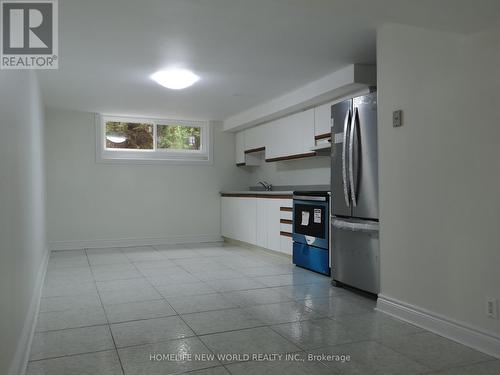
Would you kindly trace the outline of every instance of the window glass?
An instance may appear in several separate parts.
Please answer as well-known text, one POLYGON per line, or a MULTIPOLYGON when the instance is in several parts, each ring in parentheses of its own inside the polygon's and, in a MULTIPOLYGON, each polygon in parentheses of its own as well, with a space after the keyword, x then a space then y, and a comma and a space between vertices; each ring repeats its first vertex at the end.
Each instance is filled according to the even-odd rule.
POLYGON ((106 148, 111 149, 129 149, 152 150, 154 149, 153 129, 154 125, 150 123, 116 122, 112 121, 107 121, 105 125, 106 143, 106 148))
POLYGON ((155 163, 160 162, 182 164, 212 164, 212 155, 210 139, 210 124, 206 121, 196 121, 168 119, 123 117, 100 115, 97 130, 97 160, 105 162, 111 161, 118 163, 134 162, 143 163, 155 163))
POLYGON ((160 149, 185 150, 201 150, 201 128, 199 127, 182 125, 167 125, 157 124, 157 147, 160 149))

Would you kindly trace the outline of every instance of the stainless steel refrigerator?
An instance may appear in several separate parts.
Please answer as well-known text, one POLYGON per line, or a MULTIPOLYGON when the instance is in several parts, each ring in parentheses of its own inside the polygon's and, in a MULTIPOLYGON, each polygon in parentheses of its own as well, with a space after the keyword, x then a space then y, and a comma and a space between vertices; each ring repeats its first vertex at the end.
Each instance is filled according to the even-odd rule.
POLYGON ((375 294, 379 293, 379 235, 377 128, 377 92, 372 93, 335 104, 331 109, 332 122, 331 199, 331 264, 332 282, 337 285, 345 284, 375 294))

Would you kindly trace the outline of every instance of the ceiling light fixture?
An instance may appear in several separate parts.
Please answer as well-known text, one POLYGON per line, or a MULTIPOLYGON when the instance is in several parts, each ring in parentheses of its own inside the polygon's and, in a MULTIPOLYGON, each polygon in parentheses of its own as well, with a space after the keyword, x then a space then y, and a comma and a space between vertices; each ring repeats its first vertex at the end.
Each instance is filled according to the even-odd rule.
POLYGON ((114 143, 122 143, 126 141, 127 139, 127 137, 122 135, 116 134, 108 134, 110 135, 106 135, 106 139, 111 142, 114 143))
POLYGON ((162 86, 170 89, 177 90, 186 88, 192 85, 198 81, 201 78, 189 70, 183 69, 173 69, 169 70, 165 70, 159 71, 151 75, 150 78, 162 86))

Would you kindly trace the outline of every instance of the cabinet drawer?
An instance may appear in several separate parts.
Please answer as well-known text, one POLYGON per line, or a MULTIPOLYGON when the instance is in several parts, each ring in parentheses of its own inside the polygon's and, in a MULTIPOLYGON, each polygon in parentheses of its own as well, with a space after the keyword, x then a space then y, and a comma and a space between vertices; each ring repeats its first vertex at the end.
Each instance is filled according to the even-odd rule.
POLYGON ((328 250, 318 248, 295 242, 293 244, 293 263, 298 266, 318 272, 330 276, 329 257, 328 250))
POLYGON ((292 233, 293 227, 292 229, 292 224, 282 223, 280 223, 280 231, 291 233, 292 233))
POLYGON ((293 212, 291 211, 280 211, 280 219, 289 220, 293 220, 293 212))

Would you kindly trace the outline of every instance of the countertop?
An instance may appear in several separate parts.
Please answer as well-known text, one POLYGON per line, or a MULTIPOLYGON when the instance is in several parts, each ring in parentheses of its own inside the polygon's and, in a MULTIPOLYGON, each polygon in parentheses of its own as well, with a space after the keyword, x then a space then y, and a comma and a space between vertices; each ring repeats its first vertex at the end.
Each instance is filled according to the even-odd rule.
POLYGON ((223 196, 242 196, 255 197, 264 196, 262 197, 271 196, 288 196, 291 198, 293 195, 293 191, 283 191, 279 190, 267 191, 261 190, 263 191, 247 190, 242 190, 240 191, 222 191, 219 193, 223 196))
POLYGON ((275 185, 271 191, 262 190, 264 189, 259 186, 252 186, 247 190, 229 190, 221 191, 220 194, 221 196, 250 197, 266 197, 271 198, 273 197, 287 199, 293 197, 293 191, 330 191, 330 185, 275 185))

